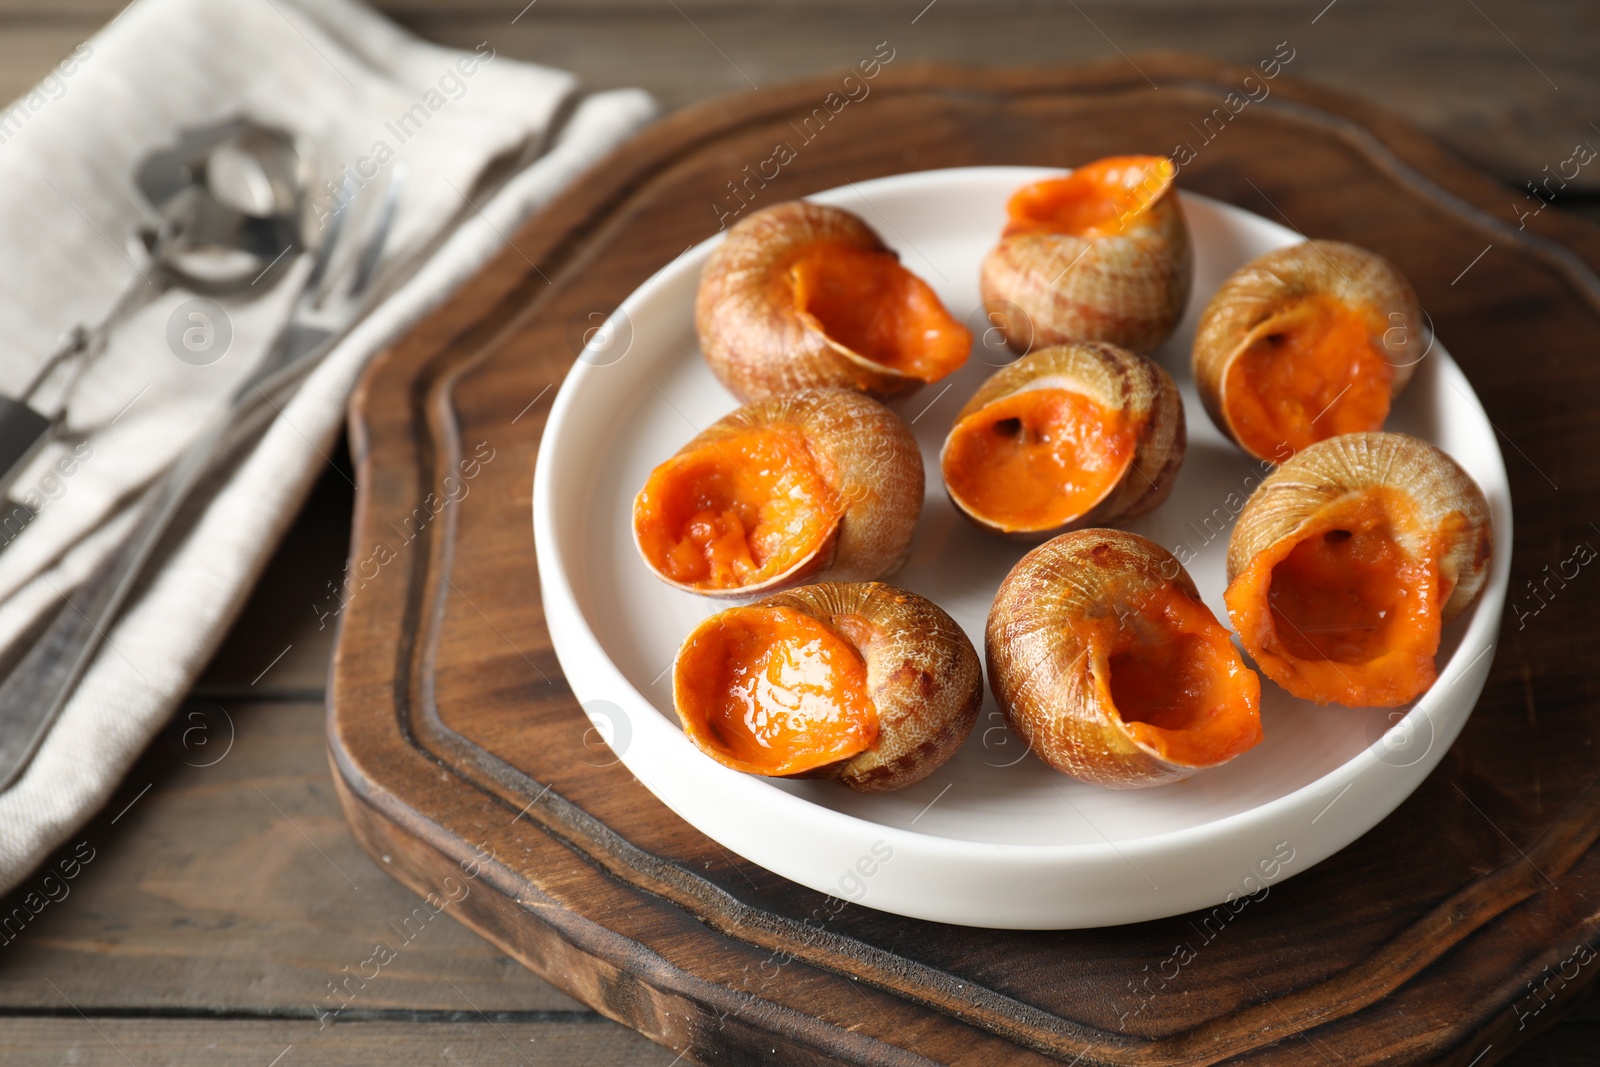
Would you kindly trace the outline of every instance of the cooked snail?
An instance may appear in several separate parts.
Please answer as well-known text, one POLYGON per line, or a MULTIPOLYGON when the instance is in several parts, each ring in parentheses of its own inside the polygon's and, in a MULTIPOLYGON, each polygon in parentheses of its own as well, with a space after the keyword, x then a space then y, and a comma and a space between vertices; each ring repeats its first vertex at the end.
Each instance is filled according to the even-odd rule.
POLYGON ((1140 535, 1106 528, 1067 533, 1029 551, 1004 580, 989 613, 985 642, 990 684, 1011 728, 1051 767, 1088 782, 1113 788, 1138 788, 1172 782, 1234 758, 1260 742, 1259 678, 1244 665, 1226 630, 1201 600, 1192 580, 1174 555, 1140 535))
POLYGON ((998 245, 988 253, 981 267, 980 287, 985 302, 1010 302, 1024 314, 996 318, 1012 349, 1079 341, 1106 342, 1149 353, 1170 337, 1187 303, 1193 272, 1190 238, 1174 185, 1176 167, 1166 157, 1118 155, 1087 164, 1062 177, 1032 183, 1013 195, 1008 204, 1008 222, 998 245))
POLYGON ((633 503, 634 538, 642 557, 657 576, 678 588, 710 596, 741 596, 770 592, 824 576, 853 581, 875 579, 894 571, 905 559, 922 504, 925 477, 916 441, 899 417, 869 397, 843 389, 809 389, 746 405, 719 420, 654 470, 633 503))
POLYGON ((1387 260, 1362 248, 1334 241, 1312 240, 1267 253, 1228 277, 1203 310, 1192 353, 1196 389, 1213 421, 1224 434, 1255 457, 1278 462, 1315 442, 1344 433, 1379 430, 1425 349, 1422 315, 1411 285, 1387 260))
POLYGON ((1043 538, 1069 529, 1117 523, 1154 509, 1168 496, 1181 464, 1186 442, 1184 414, 1177 387, 1169 373, 1147 358, 1109 344, 1078 343, 1036 350, 993 374, 961 410, 941 450, 941 467, 948 494, 957 508, 987 530, 1025 538, 1043 538))
POLYGON ((878 583, 828 583, 802 587, 710 616, 685 639, 674 662, 674 704, 687 735, 706 755, 735 770, 766 776, 831 778, 860 793, 897 790, 923 779, 950 758, 970 733, 982 702, 982 674, 977 654, 959 626, 940 608, 920 596, 878 583))
POLYGON ((1227 606, 1245 647, 1267 676, 1294 695, 1323 704, 1394 707, 1416 698, 1434 682, 1441 627, 1465 609, 1484 585, 1492 549, 1491 521, 1483 491, 1448 455, 1425 441, 1395 433, 1355 433, 1313 444, 1283 464, 1254 491, 1239 517, 1229 543, 1227 606))
POLYGON ((898 257, 861 218, 840 208, 794 200, 759 211, 734 226, 706 264, 696 297, 695 321, 703 353, 716 377, 741 400, 753 400, 800 388, 830 386, 856 389, 884 399, 904 395, 963 366, 971 346, 971 333, 948 313, 930 287, 900 264, 898 257))

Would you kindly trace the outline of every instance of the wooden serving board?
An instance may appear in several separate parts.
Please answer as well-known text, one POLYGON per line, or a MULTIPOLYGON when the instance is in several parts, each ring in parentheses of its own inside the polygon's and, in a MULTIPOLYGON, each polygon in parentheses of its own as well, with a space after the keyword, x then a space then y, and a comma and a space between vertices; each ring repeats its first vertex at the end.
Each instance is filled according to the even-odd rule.
POLYGON ((328 709, 331 757, 347 815, 363 845, 417 892, 467 893, 453 913, 559 987, 697 1062, 1159 1065, 1231 1063, 1492 1063, 1582 1001, 1594 986, 1600 883, 1597 684, 1600 578, 1588 566, 1600 528, 1600 230, 1550 210, 1518 219, 1530 205, 1383 111, 1280 77, 1236 114, 1228 93, 1260 92, 1260 72, 1167 55, 1087 67, 1030 71, 889 67, 806 144, 800 131, 841 77, 742 95, 678 113, 643 133, 516 234, 496 260, 373 366, 351 407, 359 479, 349 583, 328 709), (948 927, 843 905, 732 857, 665 809, 613 759, 566 688, 543 622, 530 522, 531 473, 549 403, 590 325, 740 204, 732 190, 783 142, 797 149, 775 176, 745 186, 757 206, 893 172, 979 164, 1072 165, 1113 153, 1190 151, 1179 184, 1319 235, 1378 249, 1402 267, 1502 433, 1517 513, 1511 600, 1488 688, 1470 723, 1425 786, 1368 836, 1223 922, 1198 915, 1098 931, 1030 933, 948 927))

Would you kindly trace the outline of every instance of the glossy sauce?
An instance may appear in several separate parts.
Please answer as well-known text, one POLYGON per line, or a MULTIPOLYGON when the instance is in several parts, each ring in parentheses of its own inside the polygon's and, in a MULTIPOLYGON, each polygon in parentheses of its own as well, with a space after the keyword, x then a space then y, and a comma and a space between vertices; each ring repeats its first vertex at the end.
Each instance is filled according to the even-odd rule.
POLYGON ((1259 717, 1260 684, 1256 674, 1244 665, 1226 630, 1205 606, 1170 584, 1136 595, 1119 616, 1108 617, 1098 644, 1110 676, 1106 682, 1113 703, 1130 736, 1169 761, 1188 766, 1210 766, 1228 760, 1259 743, 1262 733, 1259 717))
POLYGON ((1402 705, 1425 691, 1437 677, 1433 658, 1440 640, 1440 611, 1444 594, 1439 575, 1437 541, 1415 530, 1415 508, 1393 489, 1371 489, 1328 506, 1292 540, 1264 554, 1236 578, 1227 593, 1229 609, 1245 643, 1264 672, 1293 694, 1320 703, 1389 707, 1402 705), (1402 541, 1425 546, 1422 551, 1407 552, 1402 541))
POLYGON ((865 660, 849 641, 817 619, 793 609, 753 607, 727 610, 711 618, 692 634, 680 653, 675 670, 675 692, 680 718, 695 741, 726 765, 753 773, 778 776, 804 773, 847 758, 871 747, 878 738, 878 716, 867 692, 865 660))
POLYGON ((814 247, 794 262, 790 272, 795 306, 803 321, 839 346, 880 365, 924 381, 936 381, 964 365, 972 344, 970 332, 951 316, 928 285, 903 267, 895 254, 836 244, 823 244, 814 247))
POLYGON ((1366 315, 1329 297, 1308 297, 1258 326, 1247 348, 1230 362, 1222 393, 1228 421, 1244 448, 1261 457, 1279 457, 1287 448, 1296 451, 1335 435, 1381 429, 1389 411, 1394 368, 1371 341, 1366 315))
POLYGON ((673 458, 656 469, 634 503, 635 532, 645 557, 658 572, 678 583, 710 590, 741 588, 782 574, 814 553, 833 531, 842 509, 837 494, 824 477, 803 435, 793 428, 773 428, 726 438, 673 458))
POLYGON ((967 416, 953 430, 940 461, 947 486, 966 508, 996 527, 1011 532, 1052 530, 1088 512, 1122 479, 1133 457, 1137 427, 1080 393, 1054 387, 1023 390, 998 400, 967 416))
POLYGON ((1092 238, 1120 233, 1133 225, 1172 184, 1177 170, 1168 158, 1152 156, 1119 156, 1105 158, 1079 167, 1068 176, 1032 183, 1017 191, 1007 203, 1008 221, 1004 236, 1022 233, 1058 233, 1092 238))

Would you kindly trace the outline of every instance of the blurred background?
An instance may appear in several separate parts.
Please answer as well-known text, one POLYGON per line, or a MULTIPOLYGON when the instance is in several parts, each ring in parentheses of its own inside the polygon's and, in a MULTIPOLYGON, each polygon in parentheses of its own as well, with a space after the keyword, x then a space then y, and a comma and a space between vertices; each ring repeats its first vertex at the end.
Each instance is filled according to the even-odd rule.
MULTIPOLYGON (((1292 76, 1365 97, 1405 115, 1463 156, 1518 187, 1545 167, 1568 157, 1575 137, 1600 135, 1600 36, 1600 7, 1585 0, 1409 0, 1405 4, 1371 0, 986 0, 556 0, 388 0, 375 6, 423 37, 469 50, 485 40, 500 54, 572 70, 592 89, 640 85, 670 110, 722 94, 849 66, 872 44, 890 41, 898 63, 917 60, 992 65, 1066 64, 1146 50, 1184 50, 1250 65, 1287 39, 1296 51, 1292 76)), ((0 0, 0 97, 14 99, 122 7, 115 0, 0 0)), ((1600 172, 1583 172, 1565 193, 1597 195, 1600 172)))

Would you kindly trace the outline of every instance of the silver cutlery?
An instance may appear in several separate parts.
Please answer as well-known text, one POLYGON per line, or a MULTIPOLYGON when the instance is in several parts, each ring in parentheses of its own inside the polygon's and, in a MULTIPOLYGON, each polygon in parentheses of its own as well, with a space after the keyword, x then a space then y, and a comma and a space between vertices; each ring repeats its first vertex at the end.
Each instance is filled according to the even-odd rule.
POLYGON ((0 686, 0 790, 10 785, 24 768, 106 636, 106 632, 166 530, 201 477, 232 442, 262 426, 280 406, 272 398, 290 388, 323 357, 364 311, 407 177, 403 162, 395 164, 368 237, 356 259, 333 281, 325 285, 350 205, 333 215, 290 319, 261 365, 233 395, 228 405, 146 493, 133 526, 120 545, 77 587, 0 686))
POLYGON ((156 223, 136 231, 132 251, 144 261, 109 311, 97 324, 72 329, 16 398, 0 396, 0 497, 6 492, 35 454, 57 431, 76 382, 104 349, 106 340, 117 326, 173 284, 213 296, 245 291, 303 247, 300 229, 306 192, 311 182, 312 166, 308 146, 281 130, 241 119, 187 134, 175 148, 151 154, 139 167, 136 183, 159 216, 156 223), (64 366, 70 366, 70 378, 59 388, 55 414, 47 414, 34 405, 37 392, 64 366))

